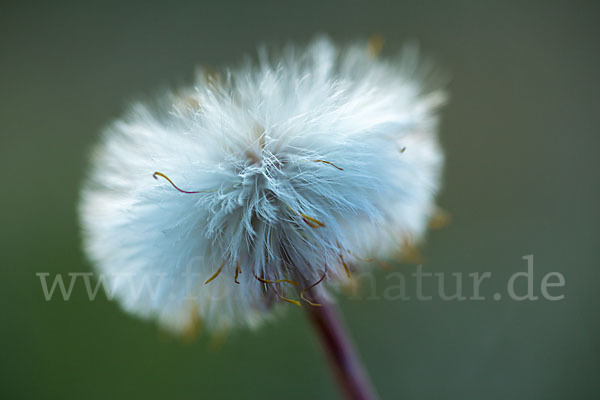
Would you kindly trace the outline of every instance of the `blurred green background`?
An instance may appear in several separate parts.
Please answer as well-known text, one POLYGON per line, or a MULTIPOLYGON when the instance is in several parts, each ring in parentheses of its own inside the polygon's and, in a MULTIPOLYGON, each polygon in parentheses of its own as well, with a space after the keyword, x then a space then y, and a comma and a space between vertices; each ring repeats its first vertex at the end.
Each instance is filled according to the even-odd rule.
MULTIPOLYGON (((378 2, 278 1, 232 2, 2 2, 0 6, 0 127, 2 303, 1 319, 0 398, 104 399, 108 398, 313 399, 339 398, 317 343, 300 310, 291 308, 284 317, 256 332, 234 333, 220 349, 214 349, 207 335, 189 343, 159 332, 153 323, 132 318, 103 297, 90 303, 82 285, 76 285, 71 301, 45 301, 36 272, 64 273, 92 271, 81 251, 75 207, 89 149, 104 125, 121 114, 130 100, 154 94, 159 89, 191 81, 194 65, 232 65, 261 43, 306 42, 317 33, 328 33, 339 43, 381 32, 387 40, 383 55, 395 53, 406 39, 416 39, 450 76, 451 101, 444 110, 440 136, 448 159, 440 204, 453 215, 451 225, 430 234, 424 253, 427 272, 493 272, 493 279, 481 286, 486 301, 431 301, 339 300, 348 324, 382 399, 600 399, 600 359, 598 307, 600 216, 599 205, 600 31, 598 2, 444 1, 378 2), (491 294, 504 291, 509 276, 525 269, 524 255, 534 254, 536 295, 543 275, 556 270, 566 278, 563 301, 493 301, 491 294)), ((385 287, 385 271, 377 272, 379 292, 385 287)), ((408 275, 416 266, 404 263, 397 268, 408 275)))

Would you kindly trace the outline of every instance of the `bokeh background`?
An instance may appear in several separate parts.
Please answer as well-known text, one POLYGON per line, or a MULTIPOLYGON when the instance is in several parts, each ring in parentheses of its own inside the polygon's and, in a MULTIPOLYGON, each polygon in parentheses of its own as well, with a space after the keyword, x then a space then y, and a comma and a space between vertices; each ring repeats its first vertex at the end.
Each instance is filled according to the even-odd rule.
MULTIPOLYGON (((340 43, 378 33, 386 36, 385 54, 394 54, 406 39, 416 39, 450 77, 451 102, 444 109, 440 135, 447 157, 444 188, 438 202, 453 215, 451 225, 430 234, 424 252, 424 268, 430 272, 492 272, 494 277, 482 286, 486 301, 430 301, 340 300, 340 306, 382 399, 600 399, 599 301, 600 265, 599 115, 600 27, 598 2, 562 1, 348 1, 147 2, 20 1, 0 3, 0 79, 1 267, 0 394, 1 398, 106 399, 160 398, 219 399, 334 399, 338 396, 317 343, 301 311, 291 307, 284 317, 258 331, 233 333, 219 349, 206 334, 191 342, 162 334, 153 323, 132 318, 102 296, 90 303, 81 284, 76 285, 71 301, 45 301, 36 272, 64 273, 92 271, 81 250, 75 208, 89 150, 104 125, 121 114, 129 101, 153 95, 160 89, 191 81, 196 64, 223 65, 235 63, 261 43, 307 42, 318 33, 327 33, 340 43), (564 275, 563 301, 493 301, 491 294, 504 291, 509 276, 526 268, 522 256, 534 254, 536 295, 543 275, 554 270, 564 275)), ((395 267, 409 275, 416 266, 405 262, 395 267)), ((385 287, 385 271, 376 272, 380 293, 385 287)))

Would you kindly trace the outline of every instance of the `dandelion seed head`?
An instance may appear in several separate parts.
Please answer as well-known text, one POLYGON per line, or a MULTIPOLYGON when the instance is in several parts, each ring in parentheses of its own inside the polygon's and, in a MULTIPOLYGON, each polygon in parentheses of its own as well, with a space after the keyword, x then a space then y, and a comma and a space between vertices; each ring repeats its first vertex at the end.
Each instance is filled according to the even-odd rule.
POLYGON ((399 58, 387 60, 373 57, 365 42, 339 49, 324 37, 305 47, 288 47, 275 55, 261 49, 258 60, 214 74, 200 72, 193 86, 165 94, 154 105, 134 104, 126 116, 109 126, 94 151, 90 172, 82 191, 80 209, 85 249, 98 271, 106 276, 123 308, 135 314, 156 319, 172 331, 184 331, 200 317, 208 329, 258 325, 277 305, 304 299, 303 306, 310 306, 309 293, 287 281, 296 282, 305 288, 318 281, 310 290, 325 291, 327 286, 347 279, 349 271, 370 268, 364 259, 385 257, 400 251, 406 239, 420 240, 435 209, 434 198, 439 186, 442 157, 437 140, 437 109, 446 99, 443 90, 431 87, 415 49, 406 49, 399 58))

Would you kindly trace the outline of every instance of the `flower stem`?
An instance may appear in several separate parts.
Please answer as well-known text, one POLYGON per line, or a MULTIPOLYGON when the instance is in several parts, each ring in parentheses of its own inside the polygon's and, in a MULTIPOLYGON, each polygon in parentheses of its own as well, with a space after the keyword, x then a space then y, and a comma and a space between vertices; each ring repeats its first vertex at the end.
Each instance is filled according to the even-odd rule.
POLYGON ((317 294, 313 295, 314 300, 323 306, 317 306, 305 307, 312 323, 319 336, 322 345, 327 354, 330 365, 337 379, 339 385, 347 400, 373 400, 377 398, 375 392, 359 359, 356 351, 348 335, 335 306, 317 294))

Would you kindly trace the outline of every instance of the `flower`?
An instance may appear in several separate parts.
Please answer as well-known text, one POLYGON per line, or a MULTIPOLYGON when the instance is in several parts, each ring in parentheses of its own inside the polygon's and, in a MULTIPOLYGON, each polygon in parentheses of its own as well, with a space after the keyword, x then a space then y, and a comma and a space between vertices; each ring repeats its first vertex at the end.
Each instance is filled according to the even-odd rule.
POLYGON ((81 194, 80 211, 85 250, 127 312, 157 319, 161 325, 175 331, 183 331, 199 318, 211 329, 220 329, 238 325, 256 326, 277 304, 319 306, 310 300, 312 289, 325 293, 327 284, 345 281, 352 270, 368 269, 367 257, 385 257, 398 252, 405 240, 415 241, 420 239, 434 210, 434 198, 439 186, 442 156, 436 137, 437 107, 445 101, 444 91, 424 86, 429 83, 414 49, 407 49, 399 58, 387 61, 375 57, 364 43, 338 49, 324 37, 303 48, 287 46, 278 57, 261 50, 258 60, 217 74, 201 71, 193 87, 166 94, 152 106, 135 104, 126 116, 110 125, 93 154, 91 170, 81 194))

